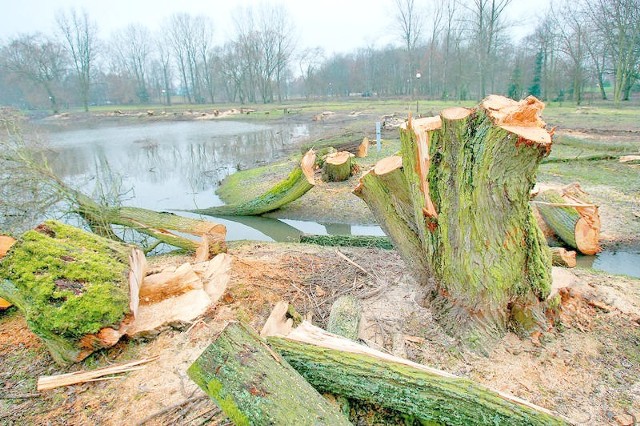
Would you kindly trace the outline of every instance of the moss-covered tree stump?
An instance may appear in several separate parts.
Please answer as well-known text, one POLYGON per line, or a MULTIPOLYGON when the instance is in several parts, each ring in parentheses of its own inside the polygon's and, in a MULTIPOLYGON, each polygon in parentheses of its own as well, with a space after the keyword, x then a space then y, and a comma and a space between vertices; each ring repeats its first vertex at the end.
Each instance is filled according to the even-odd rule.
POLYGON ((0 262, 0 296, 16 305, 24 314, 31 330, 43 340, 56 361, 62 364, 80 361, 97 349, 115 344, 120 337, 117 332, 111 333, 130 311, 129 260, 132 248, 123 244, 53 221, 48 221, 23 234, 0 262))
POLYGON ((439 116, 408 121, 401 129, 401 155, 381 160, 372 171, 364 175, 354 192, 365 201, 418 281, 429 287, 431 304, 442 325, 471 345, 482 349, 488 337, 500 337, 510 326, 521 331, 532 331, 545 322, 540 303, 549 295, 551 280, 551 256, 528 202, 539 162, 550 152, 551 137, 539 115, 544 105, 533 97, 517 102, 498 96, 490 96, 474 109, 452 108, 444 110, 439 116))

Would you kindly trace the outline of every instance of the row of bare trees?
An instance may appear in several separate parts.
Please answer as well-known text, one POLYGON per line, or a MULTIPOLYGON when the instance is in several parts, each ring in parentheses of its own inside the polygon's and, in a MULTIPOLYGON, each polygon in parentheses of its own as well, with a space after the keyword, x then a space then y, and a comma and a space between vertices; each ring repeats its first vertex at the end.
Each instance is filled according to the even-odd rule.
POLYGON ((171 15, 155 33, 140 24, 131 24, 113 33, 108 40, 99 39, 97 25, 86 13, 73 10, 56 15, 57 35, 20 34, 0 45, 0 103, 39 108, 46 106, 57 112, 60 107, 109 103, 170 103, 176 100, 188 103, 238 102, 249 103, 281 101, 292 96, 316 97, 343 96, 355 93, 383 96, 417 96, 438 99, 478 99, 490 93, 503 93, 515 98, 531 94, 550 100, 583 102, 586 90, 617 103, 629 99, 640 74, 640 0, 580 0, 556 2, 537 19, 528 36, 515 43, 511 35, 516 24, 507 16, 512 0, 393 0, 396 13, 391 26, 396 32, 398 44, 384 47, 363 47, 351 53, 326 56, 320 47, 295 50, 296 28, 283 6, 263 3, 253 8, 238 8, 233 15, 234 30, 223 44, 214 44, 214 23, 207 17, 183 13, 171 15))

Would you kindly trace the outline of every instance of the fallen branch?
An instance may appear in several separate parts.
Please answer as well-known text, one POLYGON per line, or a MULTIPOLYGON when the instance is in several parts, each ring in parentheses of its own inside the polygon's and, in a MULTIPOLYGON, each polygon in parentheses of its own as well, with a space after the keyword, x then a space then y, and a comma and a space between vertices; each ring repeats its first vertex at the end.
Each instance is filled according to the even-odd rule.
POLYGON ((142 426, 154 419, 164 415, 170 412, 175 409, 191 403, 200 401, 208 399, 208 395, 200 395, 198 396, 192 397, 167 407, 146 417, 137 424, 138 426, 142 426))
POLYGON ((115 366, 112 366, 90 371, 83 371, 64 374, 51 376, 41 376, 37 382, 37 390, 40 391, 53 389, 59 387, 83 383, 90 381, 95 381, 96 379, 111 375, 134 371, 145 368, 142 364, 145 364, 156 360, 160 357, 153 357, 115 366))
POLYGON ((371 275, 371 273, 366 270, 361 266, 349 258, 337 249, 336 250, 336 254, 349 263, 357 268, 365 274, 367 275, 371 275))

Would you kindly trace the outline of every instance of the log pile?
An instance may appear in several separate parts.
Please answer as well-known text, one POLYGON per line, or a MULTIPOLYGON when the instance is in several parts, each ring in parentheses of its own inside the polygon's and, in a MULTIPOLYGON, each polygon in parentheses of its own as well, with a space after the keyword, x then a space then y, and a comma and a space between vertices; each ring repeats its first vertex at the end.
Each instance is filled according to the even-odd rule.
POLYGON ((156 334, 167 326, 191 322, 220 298, 228 283, 231 258, 225 254, 220 254, 211 260, 191 265, 187 264, 148 275, 145 256, 139 249, 54 221, 48 221, 22 235, 0 261, 0 297, 12 303, 23 312, 32 331, 43 340, 55 361, 62 365, 80 361, 96 350, 112 346, 123 336, 135 337, 156 334))

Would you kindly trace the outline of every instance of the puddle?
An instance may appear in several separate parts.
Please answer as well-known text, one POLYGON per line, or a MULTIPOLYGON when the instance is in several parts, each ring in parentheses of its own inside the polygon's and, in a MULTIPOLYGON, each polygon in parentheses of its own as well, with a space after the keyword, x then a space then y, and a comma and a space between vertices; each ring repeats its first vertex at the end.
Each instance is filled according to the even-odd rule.
POLYGON ((640 252, 624 250, 605 250, 595 256, 577 256, 577 266, 584 268, 592 268, 595 270, 602 271, 614 274, 625 275, 640 278, 640 252))

